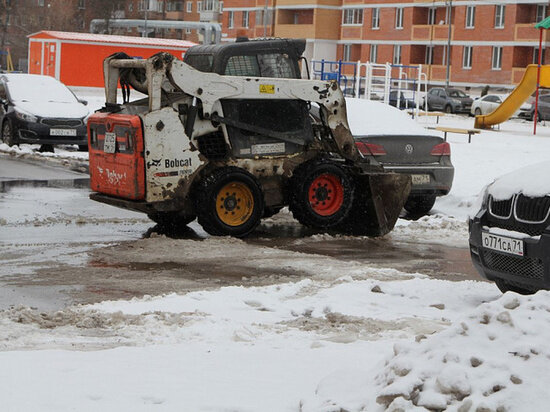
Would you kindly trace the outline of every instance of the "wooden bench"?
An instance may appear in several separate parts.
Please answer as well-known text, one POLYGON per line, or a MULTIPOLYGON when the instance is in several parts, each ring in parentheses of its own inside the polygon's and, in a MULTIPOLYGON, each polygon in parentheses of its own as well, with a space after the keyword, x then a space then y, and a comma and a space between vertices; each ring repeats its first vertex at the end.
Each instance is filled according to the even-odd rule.
POLYGON ((433 129, 444 132, 444 136, 445 142, 447 139, 447 133, 468 134, 469 138, 468 139, 468 143, 471 143, 471 138, 473 134, 478 134, 482 131, 479 129, 466 129, 450 127, 442 126, 438 126, 434 128, 433 129))
MULTIPOLYGON (((427 116, 431 117, 432 116, 436 116, 436 124, 440 123, 439 122, 439 117, 443 116, 446 114, 442 112, 428 112, 421 110, 420 109, 417 113, 418 116, 427 116)), ((414 117, 415 113, 415 111, 409 111, 408 113, 414 117)))

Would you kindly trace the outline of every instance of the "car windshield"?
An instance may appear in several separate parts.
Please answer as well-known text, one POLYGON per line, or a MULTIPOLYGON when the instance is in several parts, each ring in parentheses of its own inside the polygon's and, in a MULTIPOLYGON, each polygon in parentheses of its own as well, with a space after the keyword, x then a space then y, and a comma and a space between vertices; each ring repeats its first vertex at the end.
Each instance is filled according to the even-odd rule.
POLYGON ((449 90, 448 93, 449 97, 457 97, 461 98, 468 97, 463 91, 455 89, 451 90, 449 90))
POLYGON ((53 78, 48 76, 28 75, 10 75, 8 78, 7 87, 10 97, 13 101, 24 102, 34 102, 38 103, 45 102, 75 103, 77 100, 73 93, 64 85, 53 78))

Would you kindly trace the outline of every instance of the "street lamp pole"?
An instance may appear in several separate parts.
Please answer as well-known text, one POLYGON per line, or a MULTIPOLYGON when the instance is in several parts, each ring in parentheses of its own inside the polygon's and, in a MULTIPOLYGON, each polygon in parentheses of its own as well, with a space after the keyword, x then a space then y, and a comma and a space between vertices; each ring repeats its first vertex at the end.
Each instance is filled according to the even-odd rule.
POLYGON ((448 20, 448 37, 447 41, 446 60, 446 85, 447 89, 449 87, 450 69, 450 60, 451 46, 452 24, 451 26, 452 18, 452 0, 449 0, 448 13, 447 12, 448 20))
POLYGON ((148 12, 149 4, 149 0, 145 0, 145 12, 144 27, 144 31, 142 37, 148 37, 147 28, 148 12))

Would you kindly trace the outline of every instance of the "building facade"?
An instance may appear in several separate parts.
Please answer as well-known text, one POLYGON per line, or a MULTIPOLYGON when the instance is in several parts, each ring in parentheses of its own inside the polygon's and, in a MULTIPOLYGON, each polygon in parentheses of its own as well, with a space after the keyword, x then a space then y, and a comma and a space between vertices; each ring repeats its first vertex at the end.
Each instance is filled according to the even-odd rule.
MULTIPOLYGON (((547 16, 548 3, 527 0, 522 2, 505 0, 485 1, 434 1, 430 2, 393 0, 383 2, 377 0, 225 0, 222 20, 223 30, 228 41, 239 35, 257 36, 302 37, 309 40, 305 55, 310 59, 317 59, 390 63, 408 65, 421 65, 431 84, 444 84, 447 80, 447 47, 450 43, 449 68, 449 82, 456 85, 467 86, 491 85, 508 87, 519 82, 527 65, 538 62, 539 31, 533 25, 547 16)), ((546 31, 543 36, 543 46, 549 36, 546 31)))

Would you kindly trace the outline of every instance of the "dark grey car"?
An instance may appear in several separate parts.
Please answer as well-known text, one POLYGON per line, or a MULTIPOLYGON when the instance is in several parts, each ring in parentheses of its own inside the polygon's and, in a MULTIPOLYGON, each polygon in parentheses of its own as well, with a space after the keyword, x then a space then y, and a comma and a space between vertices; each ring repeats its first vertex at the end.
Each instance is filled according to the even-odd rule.
POLYGON ((409 197, 404 208, 413 215, 422 215, 428 213, 434 205, 437 196, 445 195, 450 191, 454 175, 454 168, 451 162, 450 153, 450 145, 439 136, 432 134, 412 120, 409 115, 394 107, 378 102, 374 102, 362 99, 346 99, 348 114, 348 120, 358 148, 362 154, 373 162, 378 162, 387 170, 411 175, 413 186, 409 197))
POLYGON ((473 102, 473 99, 467 95, 460 89, 436 87, 431 89, 430 89, 426 96, 424 105, 427 110, 441 110, 447 113, 469 113, 473 102))
MULTIPOLYGON (((537 118, 539 120, 550 120, 550 94, 539 95, 539 99, 537 107, 537 113, 538 111, 537 118)), ((519 117, 528 118, 526 119, 532 120, 534 119, 535 107, 535 101, 533 100, 529 109, 525 111, 520 112, 519 117)))

